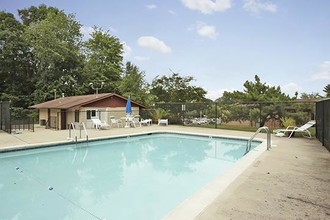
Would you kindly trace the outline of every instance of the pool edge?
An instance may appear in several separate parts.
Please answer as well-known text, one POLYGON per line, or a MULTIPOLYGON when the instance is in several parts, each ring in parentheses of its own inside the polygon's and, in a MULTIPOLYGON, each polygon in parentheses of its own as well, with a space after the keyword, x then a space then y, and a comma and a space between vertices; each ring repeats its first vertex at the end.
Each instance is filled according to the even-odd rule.
POLYGON ((260 141, 263 140, 263 142, 259 145, 253 149, 247 154, 237 161, 228 169, 223 173, 215 177, 212 181, 208 183, 202 188, 196 192, 188 198, 162 218, 162 220, 172 220, 191 219, 195 219, 210 205, 214 202, 216 198, 222 194, 227 188, 231 184, 264 152, 267 150, 267 141, 263 139, 256 139, 260 141))

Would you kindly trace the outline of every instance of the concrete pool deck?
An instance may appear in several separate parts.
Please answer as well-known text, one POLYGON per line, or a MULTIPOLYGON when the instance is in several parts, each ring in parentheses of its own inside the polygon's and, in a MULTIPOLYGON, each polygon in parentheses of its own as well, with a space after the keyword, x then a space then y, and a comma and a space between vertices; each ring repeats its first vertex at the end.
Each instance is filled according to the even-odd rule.
MULTIPOLYGON (((263 153, 237 178, 214 201, 200 213, 196 219, 202 220, 229 219, 330 219, 330 153, 321 144, 318 140, 297 137, 292 139, 276 137, 272 135, 272 149, 263 153)), ((68 142, 68 130, 58 131, 46 129, 36 126, 35 132, 23 131, 19 134, 8 134, 0 131, 0 150, 8 147, 19 146, 24 146, 54 142, 68 142)), ((247 132, 177 126, 154 126, 135 128, 115 128, 108 130, 88 130, 89 138, 91 139, 103 137, 130 134, 160 130, 180 131, 187 132, 246 137, 251 137, 253 133, 247 132)), ((259 134, 256 138, 266 138, 266 134, 259 134)), ((85 137, 84 132, 81 137, 85 137)))

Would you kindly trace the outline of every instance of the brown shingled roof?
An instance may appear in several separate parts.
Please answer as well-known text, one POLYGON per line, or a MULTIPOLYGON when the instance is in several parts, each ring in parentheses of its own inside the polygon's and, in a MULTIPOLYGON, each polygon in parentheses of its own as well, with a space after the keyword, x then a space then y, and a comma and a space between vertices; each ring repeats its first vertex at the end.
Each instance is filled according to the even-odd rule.
MULTIPOLYGON (((48 108, 55 109, 61 109, 78 108, 84 105, 98 101, 111 96, 116 96, 121 98, 125 100, 127 100, 126 98, 117 94, 113 93, 100 93, 102 94, 83 95, 79 96, 75 96, 63 97, 45 102, 30 106, 29 108, 44 109, 48 108)), ((134 103, 138 105, 138 106, 145 107, 133 101, 131 102, 134 103)))

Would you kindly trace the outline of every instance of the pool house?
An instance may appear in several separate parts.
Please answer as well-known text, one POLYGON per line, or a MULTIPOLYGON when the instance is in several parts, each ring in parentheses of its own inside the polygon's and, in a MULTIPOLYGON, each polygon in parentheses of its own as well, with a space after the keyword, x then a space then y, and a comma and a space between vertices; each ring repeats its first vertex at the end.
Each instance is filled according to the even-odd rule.
MULTIPOLYGON (((87 128, 92 128, 93 124, 92 123, 91 118, 96 117, 103 121, 110 123, 110 116, 114 116, 118 118, 126 116, 125 108, 128 99, 115 93, 100 93, 102 94, 97 94, 76 96, 62 97, 52 100, 34 105, 30 106, 30 108, 39 109, 39 123, 49 128, 60 130, 68 129, 69 125, 73 122, 84 122, 87 128)), ((132 106, 132 115, 139 115, 140 109, 146 107, 132 100, 131 104, 132 106)))

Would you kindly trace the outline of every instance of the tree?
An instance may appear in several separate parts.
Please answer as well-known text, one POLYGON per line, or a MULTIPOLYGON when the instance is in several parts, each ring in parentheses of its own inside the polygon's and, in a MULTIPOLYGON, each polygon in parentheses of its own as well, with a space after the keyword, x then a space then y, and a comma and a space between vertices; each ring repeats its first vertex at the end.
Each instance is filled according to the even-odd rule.
POLYGON ((308 99, 312 100, 316 100, 322 98, 322 96, 318 93, 309 93, 311 94, 305 93, 301 93, 300 97, 301 99, 305 99, 309 100, 308 99))
POLYGON ((321 99, 323 97, 318 94, 320 93, 309 93, 311 94, 305 93, 301 93, 300 98, 303 99, 297 102, 292 105, 295 111, 287 113, 286 117, 287 116, 290 117, 296 121, 297 125, 302 125, 306 123, 306 121, 311 120, 309 119, 314 119, 315 111, 315 103, 316 101, 321 99))
POLYGON ((325 96, 328 98, 330 98, 330 84, 329 84, 325 86, 323 90, 326 94, 325 96))
POLYGON ((43 20, 47 18, 49 12, 51 12, 55 14, 60 13, 60 10, 56 8, 52 7, 48 7, 44 4, 42 4, 38 7, 32 6, 28 8, 24 9, 18 10, 18 13, 21 19, 22 19, 23 25, 28 26, 30 26, 31 23, 39 23, 43 20))
POLYGON ((150 104, 148 89, 149 84, 145 81, 144 76, 145 78, 145 73, 140 71, 138 67, 134 65, 130 62, 127 62, 124 71, 123 77, 119 85, 119 90, 122 95, 126 97, 130 96, 132 99, 142 104, 150 104))
MULTIPOLYGON (((108 32, 94 26, 94 31, 91 35, 91 37, 84 45, 85 49, 84 51, 86 58, 86 62, 84 68, 84 76, 88 83, 99 83, 103 82, 104 84, 102 91, 107 92, 119 92, 118 87, 122 72, 123 46, 120 42, 118 38, 111 36, 108 32)), ((89 92, 92 92, 90 88, 89 87, 89 92)))
POLYGON ((247 102, 251 103, 256 102, 262 102, 269 101, 267 102, 275 101, 279 101, 290 100, 289 96, 281 92, 281 91, 280 87, 270 86, 265 83, 262 83, 258 75, 255 75, 255 81, 253 82, 248 80, 243 84, 244 88, 243 92, 239 91, 228 92, 224 92, 224 93, 223 97, 219 100, 224 100, 227 102, 247 102))
POLYGON ((12 101, 13 106, 21 106, 26 107, 30 104, 28 95, 34 90, 34 87, 30 80, 32 78, 33 72, 31 69, 31 53, 28 46, 22 37, 24 30, 24 26, 17 20, 15 18, 13 14, 0 11, 0 84, 1 99, 4 100, 8 99, 12 101))
POLYGON ((256 116, 256 112, 259 111, 260 126, 263 126, 265 122, 271 118, 279 118, 284 110, 284 106, 278 102, 288 101, 291 100, 289 96, 281 92, 280 87, 270 86, 265 83, 262 83, 259 77, 255 74, 255 82, 247 81, 243 84, 244 88, 243 92, 239 91, 228 92, 224 92, 223 97, 217 100, 221 104, 223 105, 223 110, 232 112, 230 115, 232 120, 248 120, 256 116))
MULTIPOLYGON (((22 20, 29 25, 26 29, 24 36, 30 47, 35 59, 34 64, 36 68, 36 72, 34 80, 37 89, 34 92, 34 96, 35 102, 41 102, 53 98, 54 90, 64 94, 63 79, 68 76, 73 79, 69 82, 77 82, 81 81, 81 73, 80 69, 82 64, 82 57, 80 52, 81 36, 80 29, 81 25, 76 21, 73 15, 67 15, 62 11, 57 10, 51 7, 46 9, 41 5, 39 9, 34 7, 27 9, 28 13, 28 18, 22 17, 22 20)), ((76 93, 75 89, 66 89, 67 95, 72 95, 76 93)), ((21 14, 26 15, 21 10, 21 14)))
POLYGON ((191 76, 181 77, 178 73, 174 73, 170 76, 158 76, 152 81, 150 93, 155 96, 155 102, 201 102, 206 100, 205 98, 206 92, 203 88, 195 86, 189 84, 195 79, 191 76))

